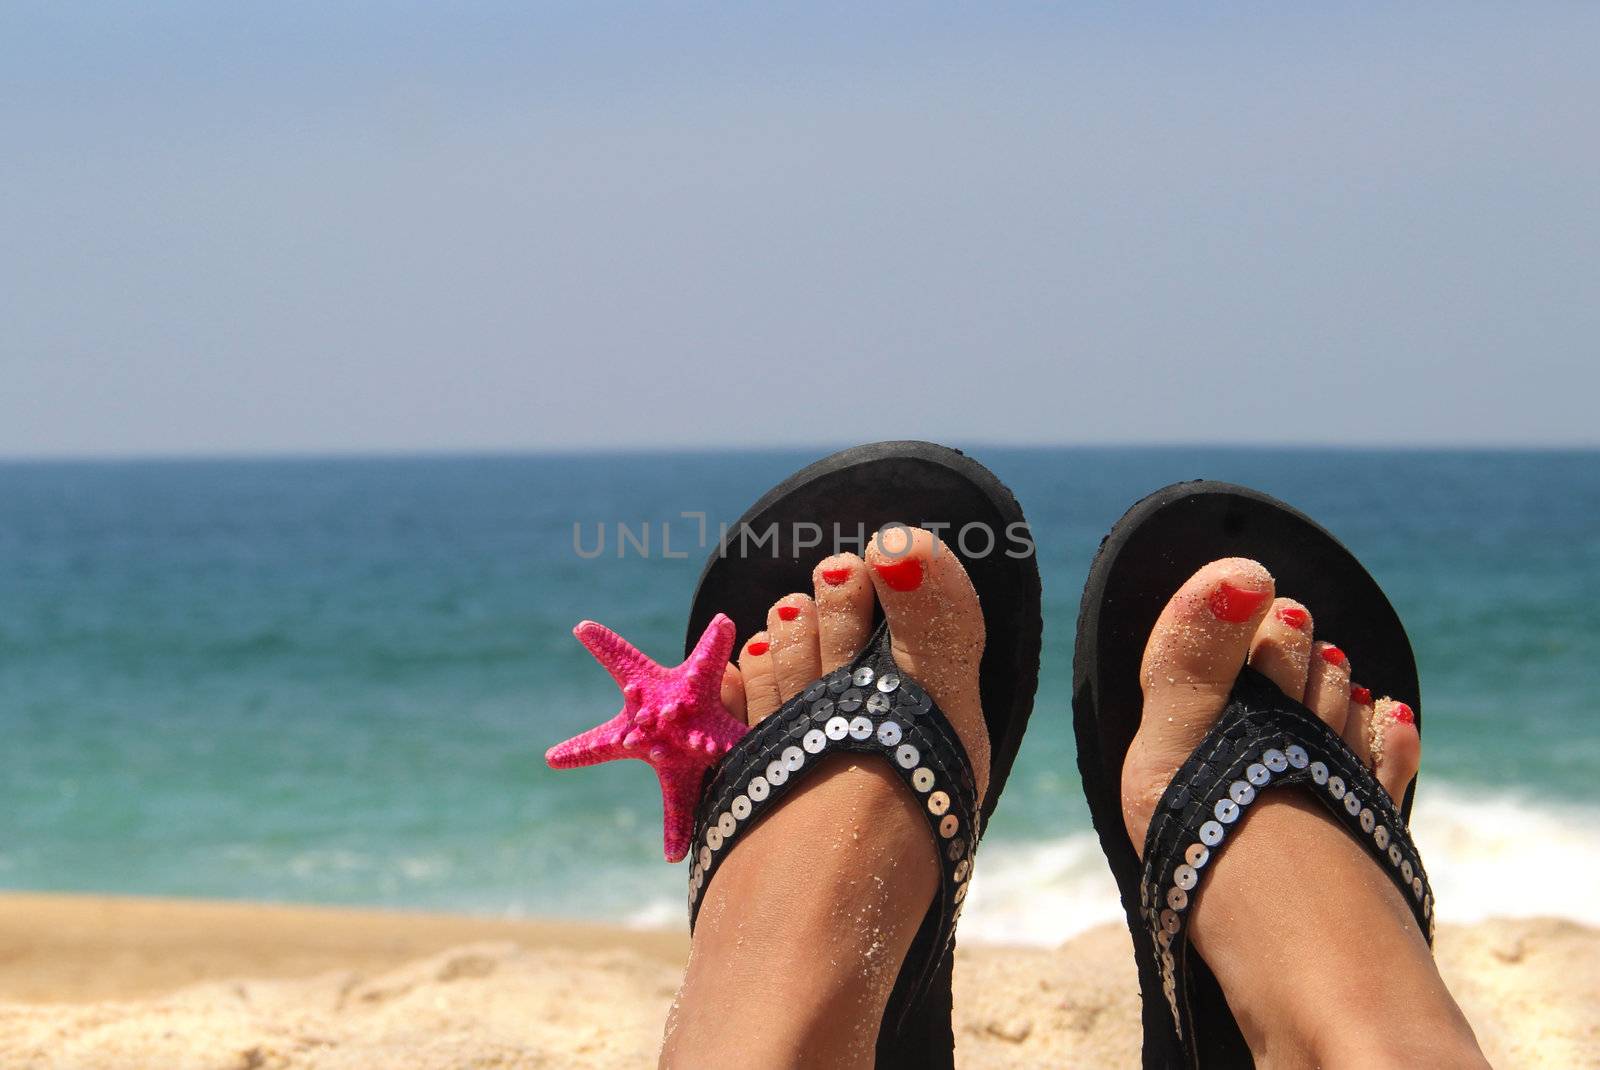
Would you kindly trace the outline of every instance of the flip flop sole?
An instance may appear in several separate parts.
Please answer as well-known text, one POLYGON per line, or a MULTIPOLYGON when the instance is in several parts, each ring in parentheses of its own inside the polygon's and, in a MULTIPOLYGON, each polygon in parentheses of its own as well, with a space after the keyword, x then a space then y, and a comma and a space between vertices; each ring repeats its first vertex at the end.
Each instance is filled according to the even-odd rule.
MULTIPOLYGON (((1080 773, 1097 834, 1115 876, 1134 941, 1147 940, 1139 916, 1140 860, 1125 831, 1120 794, 1121 768, 1141 715, 1140 664, 1148 636, 1168 598, 1197 570, 1212 559, 1237 556, 1259 560, 1274 576, 1278 594, 1296 598, 1311 608, 1319 634, 1337 637, 1365 687, 1411 704, 1421 731, 1422 709, 1414 656, 1400 619, 1373 577, 1343 544, 1309 517, 1266 494, 1226 483, 1197 481, 1167 486, 1134 505, 1106 536, 1090 571, 1081 604, 1074 661, 1073 707, 1080 773)), ((1214 977, 1196 960, 1192 996, 1203 1048, 1202 1066, 1250 1066, 1251 1058, 1214 977)), ((1143 1007, 1146 1067, 1182 1066, 1187 1062, 1173 1040, 1169 1010, 1148 954, 1138 956, 1143 1007)), ((1415 781, 1402 800, 1402 812, 1409 818, 1415 781)))

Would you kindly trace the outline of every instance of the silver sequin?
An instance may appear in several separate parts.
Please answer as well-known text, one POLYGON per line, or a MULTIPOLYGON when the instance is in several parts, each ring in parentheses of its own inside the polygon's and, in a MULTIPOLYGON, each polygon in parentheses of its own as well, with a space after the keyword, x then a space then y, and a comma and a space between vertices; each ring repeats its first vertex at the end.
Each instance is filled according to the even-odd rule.
POLYGON ((1236 820, 1240 813, 1240 806, 1231 799, 1218 800, 1213 809, 1216 818, 1224 824, 1230 824, 1236 820))
POLYGON ((825 720, 834 715, 835 711, 835 706, 832 700, 825 699, 812 704, 811 713, 814 720, 825 720))
POLYGON ((1310 764, 1310 770, 1313 781, 1316 785, 1320 786, 1326 783, 1329 776, 1329 772, 1325 764, 1319 761, 1315 761, 1310 764))
POLYGON ((1304 769, 1308 765, 1309 759, 1308 752, 1298 744, 1293 744, 1285 748, 1285 753, 1290 766, 1295 769, 1304 769))
POLYGON ((885 674, 878 679, 877 683, 877 687, 880 692, 887 693, 892 692, 900 685, 900 679, 897 674, 891 672, 885 674))
POLYGON ((1400 847, 1396 844, 1391 844, 1387 853, 1392 865, 1399 866, 1403 856, 1400 847))
POLYGON ((888 697, 881 693, 874 693, 868 699, 866 704, 868 712, 876 715, 880 715, 888 711, 891 707, 891 703, 888 697))
POLYGON ((1181 864, 1174 870, 1174 882, 1178 888, 1187 891, 1193 889, 1198 882, 1198 874, 1194 869, 1186 864, 1181 864))
POLYGON ((792 745, 782 750, 781 759, 789 772, 797 771, 804 765, 805 755, 801 748, 792 745))
POLYGON ((854 672, 852 678, 852 682, 859 687, 864 687, 872 683, 875 677, 875 672, 869 667, 863 666, 854 672))
POLYGON ((1181 921, 1175 911, 1169 908, 1162 911, 1159 916, 1160 923, 1163 930, 1174 935, 1178 933, 1181 926, 1181 921))
POLYGON ((761 776, 756 776, 750 782, 746 790, 749 797, 752 801, 758 803, 763 801, 768 797, 770 788, 766 779, 761 776))
POLYGON ((766 778, 769 784, 774 787, 782 785, 787 780, 789 773, 787 769, 779 759, 769 763, 765 771, 766 778))
POLYGON ((1256 787, 1262 787, 1269 783, 1271 775, 1265 766, 1258 762, 1250 765, 1246 771, 1246 778, 1250 784, 1256 787))
POLYGON ((1402 877, 1408 883, 1413 879, 1414 871, 1412 864, 1409 859, 1404 859, 1401 864, 1400 869, 1402 877))
POLYGON ((730 805, 730 811, 736 819, 741 821, 749 817, 752 810, 751 802, 748 796, 741 794, 735 797, 730 805))
POLYGON ((903 744, 896 752, 896 761, 902 768, 910 769, 916 766, 920 760, 920 753, 916 747, 910 744, 903 744))
POLYGON ((1168 907, 1175 911, 1182 911, 1188 904, 1188 895, 1182 888, 1174 887, 1167 891, 1166 900, 1168 907))
POLYGON ((840 713, 853 714, 862 706, 865 697, 859 690, 852 688, 840 696, 836 704, 836 708, 840 713))
POLYGON ((1203 843, 1191 843, 1185 851, 1186 863, 1197 870, 1205 866, 1209 859, 1210 851, 1203 843))
POLYGON ((1272 773, 1282 773, 1288 768, 1288 761, 1283 752, 1275 748, 1270 748, 1262 756, 1263 763, 1272 773))
POLYGON ((851 721, 849 727, 849 735, 857 741, 868 739, 873 733, 873 724, 869 719, 863 716, 858 716, 851 721))
POLYGON ((967 858, 963 858, 956 866, 953 877, 958 882, 964 881, 971 867, 971 860, 967 858))
POLYGON ((1199 828, 1199 838, 1206 847, 1214 847, 1222 841, 1224 833, 1223 825, 1213 820, 1208 820, 1199 828))
POLYGON ((1342 778, 1338 776, 1333 776, 1329 778, 1326 786, 1330 794, 1334 799, 1338 800, 1343 798, 1346 792, 1346 787, 1342 778))
POLYGON ((1172 940, 1172 935, 1163 929, 1157 931, 1156 938, 1158 945, 1164 949, 1169 948, 1172 940))
POLYGON ((1376 819, 1373 811, 1369 808, 1363 808, 1359 816, 1359 820, 1364 832, 1371 834, 1375 827, 1376 819))
POLYGON ((1380 849, 1388 848, 1390 837, 1389 829, 1382 825, 1378 825, 1373 832, 1374 840, 1380 849))
POLYGON ((935 782, 935 776, 929 767, 920 767, 912 773, 911 782, 918 792, 925 792, 930 791, 935 782))
POLYGON ((1411 880, 1411 886, 1415 897, 1419 902, 1423 899, 1424 891, 1424 885, 1420 876, 1413 876, 1411 880))
POLYGON ((947 811, 950 804, 950 799, 948 793, 941 791, 935 791, 928 797, 927 807, 932 814, 941 815, 947 811))
POLYGON ((812 729, 805 734, 802 740, 802 745, 805 751, 812 754, 820 753, 826 747, 827 737, 823 731, 816 729, 812 729))
POLYGON ((1229 788, 1229 794, 1233 801, 1242 806, 1248 805, 1254 800, 1256 793, 1254 787, 1244 781, 1234 781, 1229 788))
POLYGON ((947 813, 941 820, 939 827, 939 831, 942 838, 949 839, 959 830, 959 819, 956 815, 947 813))
POLYGON ((733 814, 728 811, 724 811, 720 816, 718 820, 717 827, 725 838, 732 836, 737 826, 737 821, 733 814))
POLYGON ((714 852, 720 849, 723 844, 724 836, 718 828, 713 827, 706 832, 706 845, 714 852))
POLYGON ((1357 815, 1361 809, 1361 803, 1359 798, 1353 791, 1345 795, 1344 806, 1347 812, 1353 816, 1357 815))
POLYGON ((836 741, 844 739, 849 731, 849 723, 845 718, 837 716, 832 718, 826 723, 824 731, 828 738, 836 741))
POLYGON ((880 744, 886 747, 893 747, 898 745, 902 737, 902 731, 898 723, 891 721, 886 721, 880 725, 877 731, 877 738, 880 744))
POLYGON ((710 848, 706 846, 701 846, 698 857, 702 870, 709 867, 712 857, 710 848))

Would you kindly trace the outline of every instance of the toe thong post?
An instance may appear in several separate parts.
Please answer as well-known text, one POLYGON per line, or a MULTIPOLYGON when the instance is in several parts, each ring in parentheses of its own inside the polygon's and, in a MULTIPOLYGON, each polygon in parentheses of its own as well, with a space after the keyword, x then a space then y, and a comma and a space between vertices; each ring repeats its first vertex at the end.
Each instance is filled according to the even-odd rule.
POLYGON ((691 847, 688 900, 692 930, 705 889, 738 840, 781 804, 787 793, 818 768, 821 758, 840 752, 874 755, 883 760, 918 798, 938 853, 940 880, 938 891, 908 955, 885 1019, 897 1026, 915 1012, 951 950, 955 927, 970 884, 973 857, 980 835, 976 787, 970 762, 958 735, 928 694, 898 668, 893 657, 886 624, 849 665, 825 675, 754 728, 708 774, 697 811, 691 847))
POLYGON ((1140 886, 1140 909, 1180 1045, 1196 1066, 1195 1023, 1189 1001, 1187 921, 1212 864, 1246 810, 1268 788, 1299 787, 1318 799, 1398 886, 1430 944, 1433 936, 1433 893, 1400 809, 1351 749, 1309 709, 1287 697, 1265 677, 1247 668, 1241 675, 1219 720, 1169 782, 1147 832, 1140 886))

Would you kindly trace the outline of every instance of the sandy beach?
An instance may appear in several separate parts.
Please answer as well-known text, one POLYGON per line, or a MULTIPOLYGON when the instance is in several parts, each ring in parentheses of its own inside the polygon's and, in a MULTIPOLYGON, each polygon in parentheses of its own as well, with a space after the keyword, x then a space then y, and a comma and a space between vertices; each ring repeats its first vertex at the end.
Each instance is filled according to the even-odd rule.
MULTIPOLYGON (((76 896, 0 895, 0 1062, 7 1067, 76 1070, 323 1070, 380 1067, 650 1067, 687 943, 682 935, 578 924, 233 903, 76 896)), ((966 1069, 1051 1066, 1134 1067, 1138 1053, 1137 1006, 1125 933, 1103 925, 1055 949, 968 946, 959 951, 956 1000, 958 1064, 966 1069)), ((1442 969, 1497 1068, 1600 1066, 1600 931, 1557 920, 1535 919, 1440 927, 1437 946, 1442 969)))

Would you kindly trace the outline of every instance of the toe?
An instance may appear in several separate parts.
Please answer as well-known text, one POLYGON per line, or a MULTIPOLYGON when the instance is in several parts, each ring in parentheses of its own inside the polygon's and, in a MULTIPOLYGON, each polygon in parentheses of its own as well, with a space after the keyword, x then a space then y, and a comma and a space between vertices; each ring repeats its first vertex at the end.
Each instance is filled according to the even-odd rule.
POLYGON ((777 710, 781 704, 768 632, 763 631, 755 634, 747 641, 739 659, 739 670, 744 683, 748 722, 753 726, 777 710))
POLYGON ((1358 683, 1352 681, 1349 692, 1345 725, 1341 734, 1346 743, 1368 767, 1372 768, 1371 745, 1371 730, 1373 722, 1374 702, 1370 690, 1358 683))
POLYGON ((813 572, 821 673, 829 672, 853 660, 869 638, 874 602, 873 589, 864 560, 847 552, 824 559, 813 572))
POLYGON ((1312 645, 1313 623, 1311 615, 1305 607, 1292 599, 1277 598, 1258 627, 1252 640, 1248 660, 1250 665, 1274 682, 1286 695, 1297 697, 1304 694, 1312 645))
POLYGON ((1337 733, 1343 733, 1348 720, 1350 693, 1350 665, 1347 657, 1341 649, 1330 643, 1318 641, 1314 644, 1303 702, 1337 733))
POLYGON ((881 530, 869 544, 866 560, 871 567, 871 583, 888 620, 894 656, 902 668, 922 685, 936 701, 958 733, 972 763, 980 798, 986 789, 989 760, 988 736, 982 713, 979 686, 979 668, 985 644, 985 629, 978 596, 954 549, 939 542, 926 530, 895 525, 881 530))
POLYGON ((819 658, 817 613, 812 598, 805 594, 795 593, 783 597, 768 610, 767 627, 780 703, 788 701, 821 675, 819 658))
POLYGON ((1414 713, 1409 705, 1384 697, 1376 703, 1373 713, 1372 750, 1372 764, 1377 778, 1392 798, 1399 802, 1418 769, 1420 761, 1420 737, 1416 729, 1414 713))
POLYGON ((1173 595, 1159 616, 1146 647, 1141 670, 1147 708, 1154 702, 1165 715, 1203 721, 1201 735, 1218 716, 1248 655, 1250 645, 1272 601, 1274 585, 1270 573, 1258 563, 1241 557, 1216 560, 1202 567, 1173 595))
POLYGON ((743 680, 738 668, 734 664, 730 663, 725 666, 721 689, 721 701, 726 710, 737 720, 747 723, 747 705, 743 680))
POLYGON ((1140 725, 1125 758, 1122 777, 1124 815, 1134 848, 1141 848, 1151 815, 1173 772, 1205 736, 1223 710, 1256 635, 1271 606, 1274 592, 1274 578, 1261 564, 1243 557, 1212 561, 1192 575, 1170 599, 1155 622, 1144 652, 1140 679, 1145 696, 1140 725))

